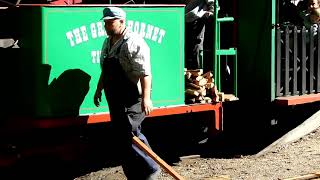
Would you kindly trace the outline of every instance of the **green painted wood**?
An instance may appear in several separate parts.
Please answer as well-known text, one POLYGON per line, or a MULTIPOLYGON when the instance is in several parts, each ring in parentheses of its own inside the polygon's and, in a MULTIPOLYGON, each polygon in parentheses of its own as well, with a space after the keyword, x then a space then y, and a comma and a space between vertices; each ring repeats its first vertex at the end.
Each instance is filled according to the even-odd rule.
POLYGON ((229 48, 231 49, 221 49, 216 51, 216 54, 219 55, 236 55, 236 50, 233 48, 229 48))
MULTIPOLYGON (((100 73, 100 63, 99 59, 101 47, 106 35, 101 18, 103 7, 79 7, 72 6, 68 7, 23 7, 28 10, 22 13, 22 16, 27 18, 37 26, 28 26, 28 23, 24 23, 29 34, 24 36, 22 48, 31 50, 32 59, 27 59, 24 61, 37 61, 39 67, 50 67, 49 77, 48 78, 47 87, 41 89, 35 88, 35 98, 40 100, 36 103, 36 114, 40 116, 56 116, 70 114, 66 111, 75 111, 79 110, 79 114, 87 114, 107 112, 108 108, 107 103, 104 98, 100 107, 95 107, 93 103, 93 97, 100 73), (34 37, 38 41, 34 41, 28 37, 34 37)), ((127 14, 127 18, 126 22, 128 27, 142 35, 148 44, 151 50, 151 61, 153 77, 152 94, 152 98, 155 107, 172 106, 184 104, 184 6, 176 7, 172 6, 170 7, 123 7, 127 14)), ((38 76, 45 76, 41 72, 38 76)), ((41 68, 37 69, 38 74, 41 68)))
POLYGON ((242 0, 239 3, 239 33, 238 62, 238 66, 239 98, 258 102, 269 102, 274 99, 275 87, 274 89, 275 81, 274 77, 275 75, 275 67, 274 63, 275 59, 275 36, 273 26, 275 19, 275 0, 264 0, 260 1, 250 0, 242 0))

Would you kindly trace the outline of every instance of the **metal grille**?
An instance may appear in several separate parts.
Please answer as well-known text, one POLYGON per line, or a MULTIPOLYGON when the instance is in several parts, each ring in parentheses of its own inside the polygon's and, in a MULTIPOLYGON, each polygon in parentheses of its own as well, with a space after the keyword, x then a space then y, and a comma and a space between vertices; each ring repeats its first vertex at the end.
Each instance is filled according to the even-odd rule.
POLYGON ((296 26, 286 26, 277 28, 276 35, 276 97, 287 96, 302 95, 316 93, 320 93, 320 27, 315 32, 312 28, 308 29, 304 27, 300 28, 296 26))

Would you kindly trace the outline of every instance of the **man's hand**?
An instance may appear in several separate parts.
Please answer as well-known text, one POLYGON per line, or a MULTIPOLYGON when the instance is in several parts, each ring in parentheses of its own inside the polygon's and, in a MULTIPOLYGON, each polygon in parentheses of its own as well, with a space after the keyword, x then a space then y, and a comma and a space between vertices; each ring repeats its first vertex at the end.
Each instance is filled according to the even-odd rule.
POLYGON ((153 109, 153 105, 151 99, 144 99, 143 97, 141 105, 142 107, 142 111, 146 112, 145 113, 145 115, 149 115, 153 109))
POLYGON ((102 93, 100 92, 102 91, 96 90, 94 97, 94 103, 96 106, 97 107, 101 106, 100 105, 102 93))
POLYGON ((213 14, 213 13, 209 11, 206 11, 204 15, 207 19, 209 17, 214 15, 213 14))

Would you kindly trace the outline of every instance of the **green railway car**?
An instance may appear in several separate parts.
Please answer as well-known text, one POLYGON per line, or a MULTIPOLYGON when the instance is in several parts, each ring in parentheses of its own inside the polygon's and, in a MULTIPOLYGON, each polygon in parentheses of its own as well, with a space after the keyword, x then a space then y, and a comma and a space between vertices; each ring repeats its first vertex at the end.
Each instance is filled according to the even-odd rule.
MULTIPOLYGON (((40 89, 35 89, 38 100, 36 107, 36 116, 53 116, 66 113, 75 108, 67 106, 79 106, 79 115, 102 113, 108 112, 108 106, 104 99, 101 107, 95 107, 92 100, 99 76, 101 71, 100 60, 100 55, 102 44, 106 37, 103 21, 101 19, 101 14, 103 7, 49 7, 22 7, 22 26, 30 30, 21 40, 21 48, 32 49, 30 53, 32 61, 39 65, 39 73, 46 73, 37 75, 37 77, 42 77, 48 75, 48 82, 44 82, 53 92, 48 91, 48 99, 40 96, 47 93, 40 89), (42 72, 42 65, 50 72, 42 72), (71 79, 68 83, 68 75, 71 79), (56 106, 59 110, 55 110, 56 106)), ((127 14, 127 25, 129 29, 140 34, 144 37, 151 49, 153 81, 153 86, 152 97, 155 107, 184 105, 184 99, 184 10, 182 6, 171 7, 123 7, 127 14)))
MULTIPOLYGON (((95 107, 93 100, 94 91, 101 71, 100 60, 100 54, 103 41, 107 38, 101 18, 102 6, 62 6, 45 5, 41 6, 21 6, 14 9, 12 13, 17 20, 14 24, 19 37, 19 65, 24 66, 22 71, 18 70, 14 76, 21 81, 29 84, 21 89, 25 93, 22 100, 18 100, 20 105, 15 111, 24 112, 27 117, 34 118, 53 118, 88 117, 88 123, 109 121, 108 112, 108 105, 104 98, 100 107, 95 107), (24 104, 29 104, 26 112, 24 104)), ((153 77, 152 98, 155 109, 154 116, 189 113, 194 107, 185 104, 184 49, 184 5, 132 6, 122 6, 127 13, 127 24, 128 28, 144 37, 151 50, 151 65, 153 77)), ((220 108, 220 104, 209 108, 207 104, 195 111, 206 111, 220 108)), ((8 64, 14 66, 17 64, 12 62, 8 64)))
MULTIPOLYGON (((309 49, 320 49, 319 43, 293 45, 301 39, 320 42, 319 36, 310 36, 302 30, 291 29, 280 21, 280 4, 286 0, 240 0, 216 1, 216 12, 211 20, 210 49, 206 49, 205 61, 211 61, 211 67, 203 67, 212 71, 217 91, 235 95, 237 100, 233 102, 187 103, 185 92, 185 6, 176 2, 164 2, 167 4, 116 4, 127 12, 127 24, 129 28, 143 36, 151 50, 151 62, 153 78, 152 97, 155 109, 148 118, 183 114, 205 113, 210 122, 209 135, 213 135, 224 130, 226 125, 233 130, 245 126, 250 130, 241 132, 250 136, 263 125, 276 121, 283 116, 289 116, 295 106, 312 104, 312 108, 319 109, 320 93, 320 53, 309 49), (230 75, 226 81, 225 67, 231 68, 230 75)), ((6 77, 3 83, 7 85, 2 89, 6 105, 3 110, 4 118, 3 132, 13 133, 22 129, 15 127, 36 128, 48 128, 72 125, 100 123, 110 121, 107 103, 104 98, 101 107, 94 107, 93 97, 101 69, 99 61, 102 43, 106 36, 101 16, 103 7, 112 5, 110 4, 76 4, 61 5, 62 1, 53 1, 52 4, 23 4, 3 10, 6 31, 0 35, 13 37, 20 48, 12 49, 7 47, 4 51, 5 57, 2 76, 6 77)))

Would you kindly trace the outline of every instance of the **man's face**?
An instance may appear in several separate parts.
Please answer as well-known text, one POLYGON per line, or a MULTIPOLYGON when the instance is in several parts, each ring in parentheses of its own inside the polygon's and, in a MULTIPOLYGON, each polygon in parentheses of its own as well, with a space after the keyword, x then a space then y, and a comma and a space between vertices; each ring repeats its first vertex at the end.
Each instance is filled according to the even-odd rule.
POLYGON ((104 23, 105 29, 106 31, 108 36, 112 36, 121 34, 121 31, 124 24, 124 20, 122 19, 107 19, 109 20, 104 20, 105 25, 104 23))

